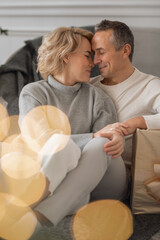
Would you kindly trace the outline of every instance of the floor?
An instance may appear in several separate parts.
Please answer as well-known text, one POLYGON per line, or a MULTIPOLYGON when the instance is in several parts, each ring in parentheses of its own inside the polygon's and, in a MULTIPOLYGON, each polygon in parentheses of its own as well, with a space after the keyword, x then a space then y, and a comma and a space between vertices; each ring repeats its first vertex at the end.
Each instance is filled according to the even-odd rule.
POLYGON ((155 235, 151 237, 150 240, 160 240, 160 230, 155 234, 153 234, 155 235))
MULTIPOLYGON (((153 217, 154 216, 145 216, 147 215, 141 216, 139 215, 136 219, 135 231, 130 240, 160 240, 160 218, 159 214, 158 214, 153 217)), ((32 236, 30 240, 71 240, 75 239, 72 236, 71 229, 71 225, 72 217, 68 216, 59 223, 57 227, 50 227, 52 228, 45 227, 38 232, 35 236, 32 236)))

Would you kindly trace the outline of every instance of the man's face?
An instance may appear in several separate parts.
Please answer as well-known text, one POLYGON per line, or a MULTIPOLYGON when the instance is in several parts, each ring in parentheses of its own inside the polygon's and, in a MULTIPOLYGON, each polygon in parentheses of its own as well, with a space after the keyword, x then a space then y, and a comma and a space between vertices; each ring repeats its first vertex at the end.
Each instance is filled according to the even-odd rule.
POLYGON ((116 78, 119 73, 120 75, 121 70, 123 67, 123 48, 117 51, 116 50, 112 42, 113 35, 112 37, 113 31, 114 30, 110 29, 105 31, 100 31, 96 33, 95 34, 92 40, 92 48, 95 53, 94 60, 94 64, 97 64, 101 73, 101 74, 104 78, 112 80, 115 76, 116 78))

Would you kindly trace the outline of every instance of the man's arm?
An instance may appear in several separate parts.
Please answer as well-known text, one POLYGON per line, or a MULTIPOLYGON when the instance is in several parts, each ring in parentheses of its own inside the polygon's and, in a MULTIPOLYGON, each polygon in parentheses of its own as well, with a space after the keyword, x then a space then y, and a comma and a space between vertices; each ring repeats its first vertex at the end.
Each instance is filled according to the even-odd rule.
POLYGON ((147 126, 144 118, 140 116, 141 117, 137 117, 130 119, 127 120, 123 123, 118 122, 113 124, 110 124, 105 127, 97 132, 93 134, 93 137, 105 137, 110 139, 111 141, 105 144, 104 149, 109 155, 112 155, 112 158, 115 158, 121 155, 124 149, 123 148, 123 137, 121 136, 125 136, 131 134, 132 134, 137 131, 135 130, 138 128, 143 129, 147 129, 147 126))
POLYGON ((115 106, 111 98, 106 95, 101 89, 98 89, 97 93, 97 97, 94 101, 95 103, 93 111, 93 123, 92 128, 91 130, 93 134, 92 137, 100 137, 109 138, 107 139, 111 140, 104 145, 104 151, 108 153, 106 154, 112 155, 112 158, 115 158, 121 155, 124 149, 124 143, 123 134, 121 134, 117 131, 113 130, 115 129, 110 127, 112 126, 116 126, 117 117, 116 110, 115 106))
POLYGON ((126 129, 128 133, 124 135, 127 135, 132 134, 136 132, 137 128, 142 129, 147 129, 147 126, 145 120, 143 116, 139 116, 139 117, 132 118, 125 121, 124 123, 126 127, 126 129))
POLYGON ((97 135, 101 135, 101 134, 105 135, 105 133, 113 131, 114 132, 120 135, 124 136, 135 133, 137 128, 142 129, 147 129, 147 126, 144 117, 140 116, 138 117, 137 117, 129 119, 122 123, 118 122, 111 124, 110 124, 106 126, 95 134, 97 135))

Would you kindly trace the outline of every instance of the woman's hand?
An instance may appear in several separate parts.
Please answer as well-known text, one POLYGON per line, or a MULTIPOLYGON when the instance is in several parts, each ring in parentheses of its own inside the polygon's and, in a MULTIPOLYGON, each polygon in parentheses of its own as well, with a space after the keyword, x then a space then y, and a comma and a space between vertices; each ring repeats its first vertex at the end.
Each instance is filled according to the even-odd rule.
POLYGON ((135 133, 137 128, 146 129, 147 127, 145 121, 143 117, 134 117, 136 118, 129 119, 122 123, 118 122, 113 124, 110 124, 106 126, 102 129, 95 133, 93 133, 93 138, 96 137, 104 137, 109 139, 110 141, 105 144, 104 149, 108 154, 108 155, 112 155, 112 158, 115 158, 121 155, 124 149, 124 141, 123 136, 124 136, 135 133))
MULTIPOLYGON (((104 147, 104 151, 107 152, 108 155, 112 155, 112 158, 116 158, 120 156, 123 153, 124 149, 124 138, 122 136, 118 134, 113 132, 112 132, 107 133, 109 134, 105 133, 105 137, 106 137, 111 140, 105 144, 104 147)), ((103 137, 103 134, 100 136, 103 137)))
POLYGON ((109 127, 105 127, 96 133, 93 134, 93 137, 104 137, 109 139, 110 141, 105 144, 104 147, 104 151, 107 152, 108 155, 112 155, 112 158, 115 158, 121 155, 124 149, 124 140, 122 135, 121 132, 113 130, 109 127))
POLYGON ((113 132, 123 136, 128 135, 128 129, 127 131, 128 125, 124 123, 116 122, 118 123, 110 124, 109 124, 102 129, 97 132, 93 134, 93 137, 101 137, 101 135, 102 133, 104 138, 105 137, 105 133, 109 134, 107 133, 109 132, 113 132))

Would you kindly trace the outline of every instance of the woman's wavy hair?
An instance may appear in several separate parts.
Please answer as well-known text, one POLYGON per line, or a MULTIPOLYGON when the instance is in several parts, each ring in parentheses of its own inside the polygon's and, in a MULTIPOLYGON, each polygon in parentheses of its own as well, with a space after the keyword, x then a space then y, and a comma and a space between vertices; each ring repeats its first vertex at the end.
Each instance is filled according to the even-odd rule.
POLYGON ((43 37, 42 44, 39 48, 38 51, 38 64, 37 71, 39 71, 44 79, 47 80, 49 75, 53 76, 59 74, 63 72, 65 66, 65 62, 63 61, 63 57, 68 54, 75 52, 81 42, 83 37, 87 38, 90 43, 93 36, 93 33, 87 30, 81 28, 77 28, 71 27, 70 28, 64 27, 60 27, 43 37))

